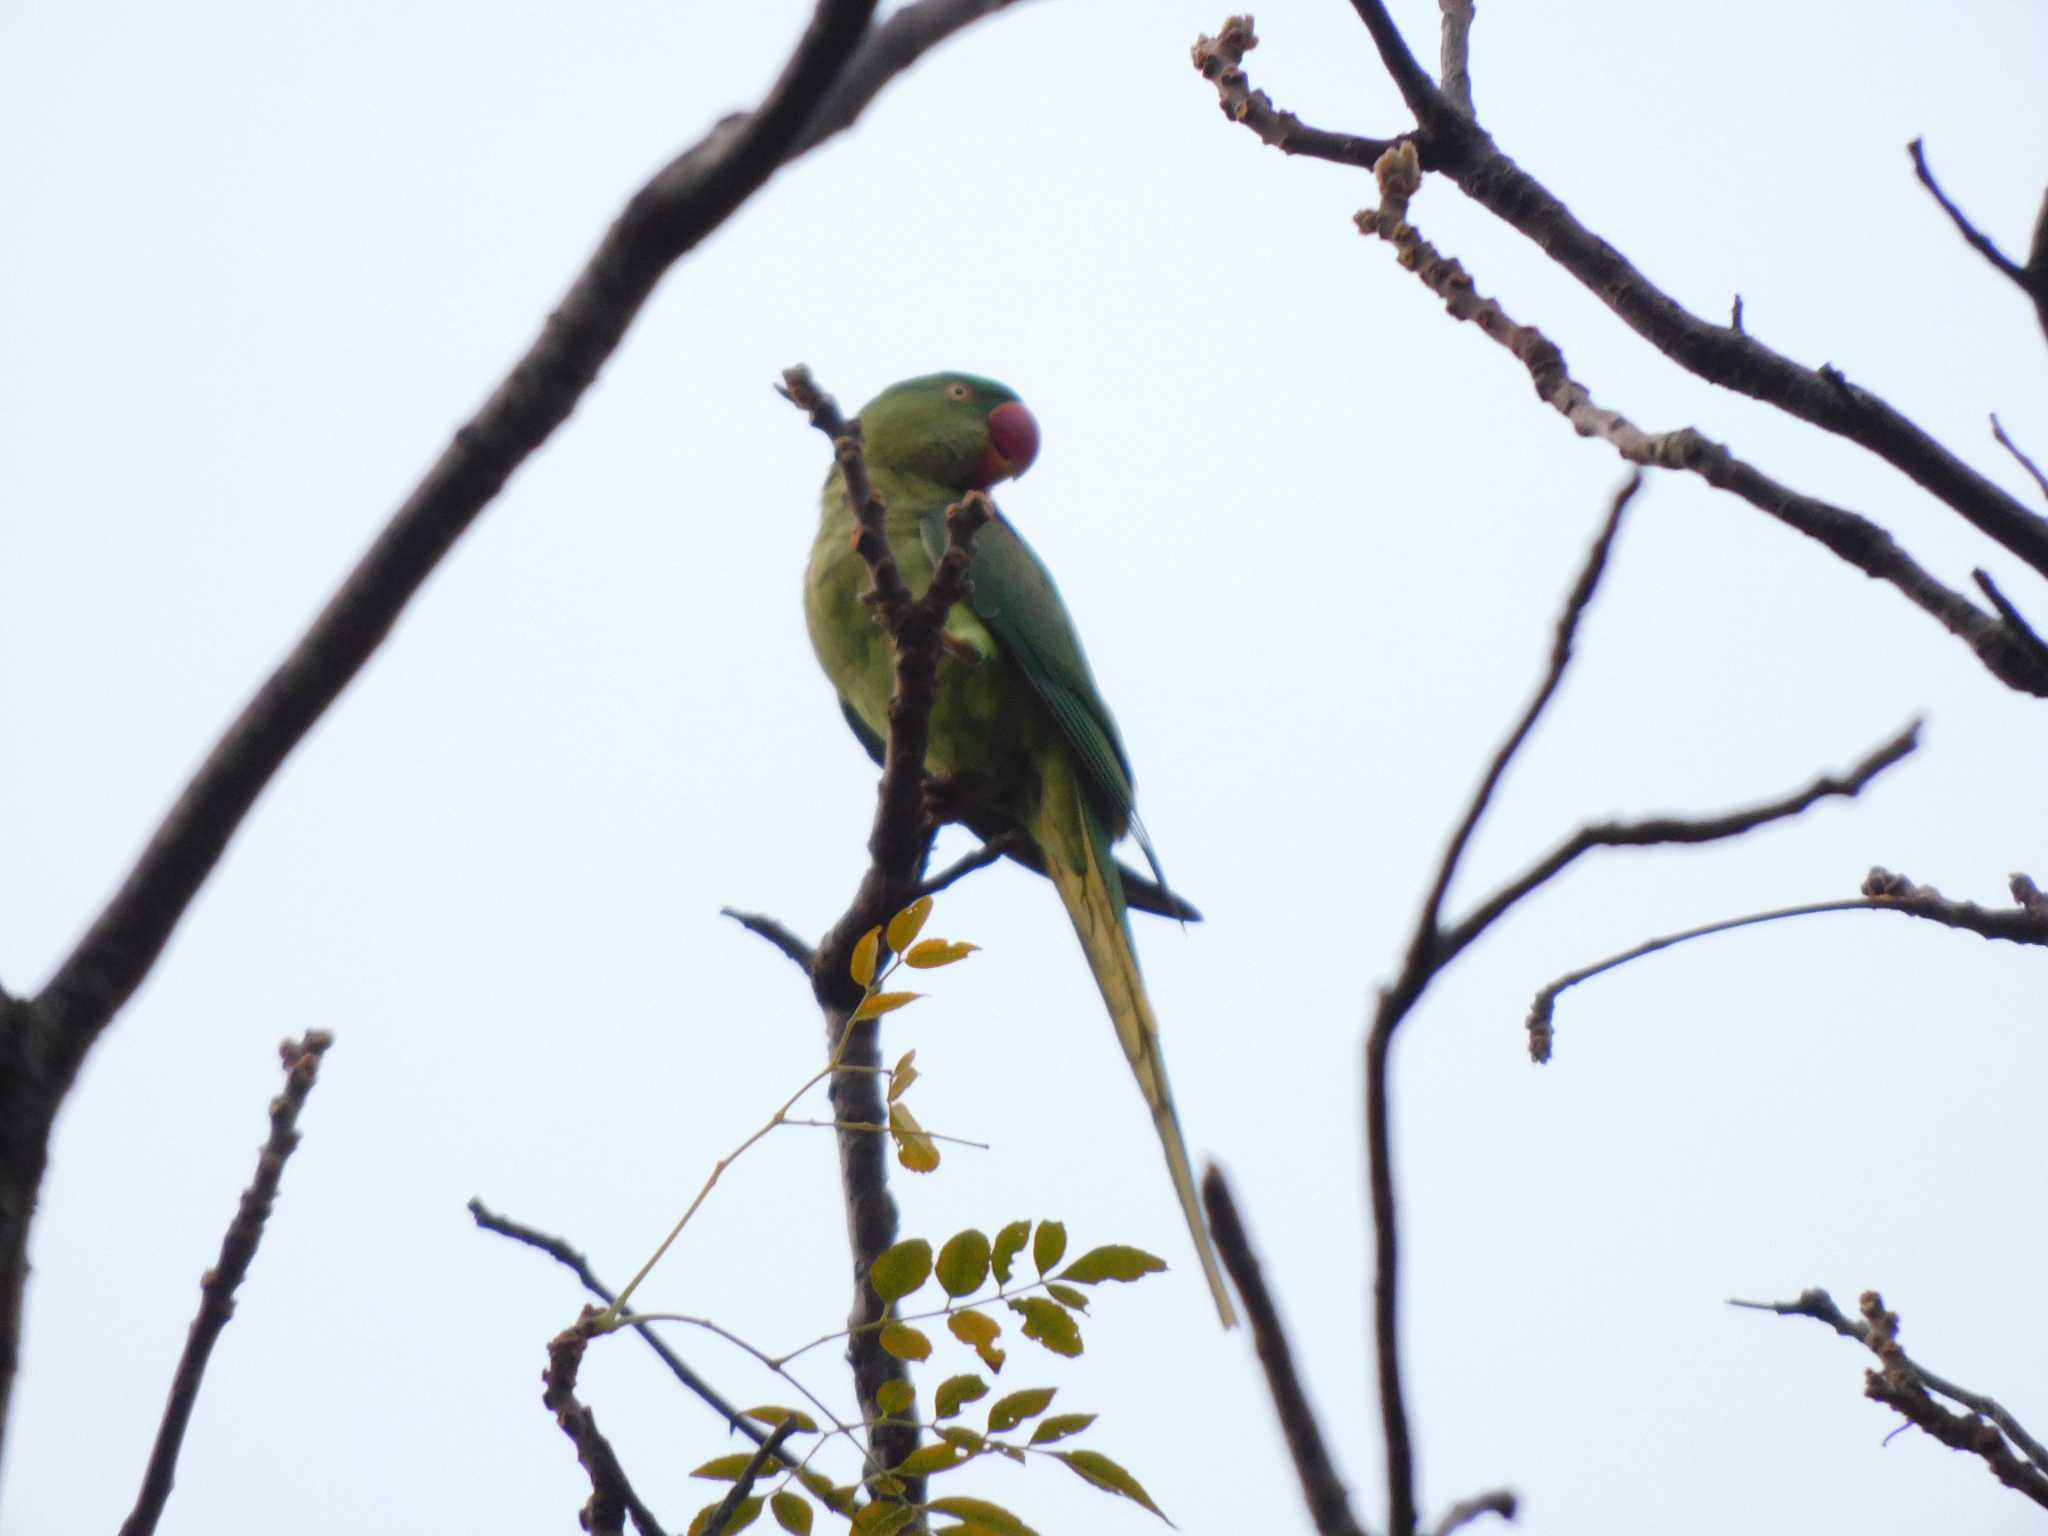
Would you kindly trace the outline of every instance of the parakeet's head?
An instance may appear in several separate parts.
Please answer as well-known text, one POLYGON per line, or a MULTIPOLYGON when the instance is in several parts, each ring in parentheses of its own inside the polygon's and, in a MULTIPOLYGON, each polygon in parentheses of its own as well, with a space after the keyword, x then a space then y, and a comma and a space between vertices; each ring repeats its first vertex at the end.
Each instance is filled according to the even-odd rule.
POLYGON ((923 477, 958 492, 989 487, 1001 480, 1020 475, 1033 463, 1039 444, 1038 424, 1013 391, 994 381, 965 373, 940 373, 910 379, 891 386, 862 409, 860 416, 869 461, 879 466, 923 477))

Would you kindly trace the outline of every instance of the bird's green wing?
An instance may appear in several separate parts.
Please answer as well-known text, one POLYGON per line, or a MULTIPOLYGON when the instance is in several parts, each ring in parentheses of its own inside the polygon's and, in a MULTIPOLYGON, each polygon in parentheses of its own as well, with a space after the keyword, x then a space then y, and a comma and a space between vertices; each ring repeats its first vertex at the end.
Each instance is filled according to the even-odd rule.
MULTIPOLYGON (((1096 686, 1072 620, 1045 566, 1000 512, 977 536, 969 572, 973 588, 968 604, 1016 664, 1057 723, 1078 764, 1085 794, 1109 828, 1130 828, 1161 888, 1167 886, 1158 857, 1135 811, 1134 776, 1111 714, 1096 686)), ((923 539, 936 561, 946 538, 942 513, 923 519, 923 539)))

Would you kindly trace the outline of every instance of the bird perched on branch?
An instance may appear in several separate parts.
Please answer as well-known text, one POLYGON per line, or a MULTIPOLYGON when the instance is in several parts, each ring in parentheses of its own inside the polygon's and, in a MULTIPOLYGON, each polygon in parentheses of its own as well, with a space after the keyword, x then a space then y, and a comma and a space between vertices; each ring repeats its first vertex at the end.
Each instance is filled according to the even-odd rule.
MULTIPOLYGON (((1132 903, 1184 917, 1196 915, 1167 890, 1156 856, 1135 814, 1131 768, 1112 717, 1097 689, 1070 617, 1044 565, 1000 513, 977 536, 969 569, 972 591, 947 619, 926 765, 947 814, 984 833, 1009 832, 1015 857, 1048 875, 1060 893, 1155 1123, 1202 1265, 1226 1326, 1236 1318, 1207 1230, 1161 1055, 1157 1024, 1136 959, 1126 910, 1132 903), (1127 832, 1134 834, 1158 882, 1155 887, 1119 867, 1110 849, 1127 832)), ((911 593, 921 596, 946 545, 945 509, 968 493, 1024 473, 1036 456, 1040 439, 1035 419, 1009 388, 973 375, 946 372, 907 380, 884 391, 860 412, 868 474, 887 506, 887 538, 911 593)), ((807 571, 805 602, 810 638, 855 733, 878 759, 886 735, 894 666, 892 643, 861 598, 870 576, 854 545, 856 526, 842 478, 835 468, 824 490, 822 519, 807 571)))

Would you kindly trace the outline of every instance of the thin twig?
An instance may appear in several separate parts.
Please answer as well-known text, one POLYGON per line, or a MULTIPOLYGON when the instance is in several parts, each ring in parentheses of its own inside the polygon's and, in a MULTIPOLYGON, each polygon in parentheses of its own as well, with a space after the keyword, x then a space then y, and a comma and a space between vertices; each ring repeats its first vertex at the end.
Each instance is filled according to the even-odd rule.
POLYGON ((1241 1298, 1282 1431, 1292 1457, 1315 1528, 1321 1536, 1365 1536, 1350 1510, 1349 1493, 1331 1460, 1319 1424, 1300 1381, 1289 1342, 1225 1177, 1212 1166, 1203 1179, 1203 1196, 1216 1249, 1241 1298))
POLYGON ((1650 434, 1621 413, 1601 407, 1568 370, 1561 350, 1538 327, 1516 323, 1496 300, 1482 296, 1459 261, 1440 252, 1410 223, 1408 202, 1420 185, 1421 163, 1413 147, 1404 144, 1391 151, 1378 168, 1381 204, 1356 216, 1361 233, 1375 235, 1394 249, 1398 260, 1441 299, 1452 318, 1471 323, 1516 358, 1528 372, 1538 395, 1581 434, 1606 440, 1623 459, 1639 465, 1689 472, 1740 498, 1815 541, 1872 578, 1885 581, 1971 647, 1988 670, 2015 690, 2048 697, 2048 665, 2026 632, 2009 627, 1933 577, 1906 554, 1886 530, 1858 514, 1791 490, 1691 427, 1650 434))
POLYGON ((332 1034, 314 1029, 297 1041, 286 1040, 279 1048, 287 1083, 269 1107, 270 1132, 259 1155, 256 1171, 223 1238, 216 1264, 201 1279, 202 1298, 177 1367, 135 1506, 121 1527, 120 1536, 147 1536, 155 1530, 173 1486, 177 1460, 214 1345, 233 1314, 236 1293, 254 1257, 278 1193, 284 1166, 298 1145, 297 1119, 316 1081, 321 1059, 333 1042, 332 1034))
POLYGON ((1966 241, 1994 268, 2020 288, 2034 304, 2044 332, 2048 332, 2048 265, 2032 262, 2024 267, 2008 258, 1989 237, 1982 233, 1948 196, 1932 174, 1925 157, 1923 139, 1916 137, 1907 145, 1917 178, 1933 197, 1966 241))
POLYGON ((1805 1289, 1795 1300, 1775 1302, 1729 1299, 1728 1306, 1811 1318, 1870 1348, 1884 1364, 1884 1374, 1871 1373, 1865 1393, 1907 1415, 1913 1422, 1950 1445, 1985 1457, 2001 1480, 2041 1502, 2048 1503, 2048 1448, 2026 1431, 2011 1413, 1987 1395, 1965 1389, 1913 1361, 1897 1342, 1897 1316, 1885 1310, 1879 1293, 1866 1290, 1860 1299, 1863 1321, 1848 1318, 1823 1288, 1805 1289), (1927 1393, 1935 1393, 1962 1405, 1973 1417, 1959 1421, 1936 1407, 1938 1417, 1913 1411, 1927 1393), (1999 1443, 1997 1430, 2018 1447, 2026 1460, 2022 1465, 1999 1443), (2007 1474, 2023 1467, 2019 1481, 2007 1474), (2000 1453, 2013 1465, 2001 1466, 2000 1453))
POLYGON ((593 1411, 579 1402, 574 1389, 593 1326, 603 1315, 598 1309, 586 1307, 578 1322, 558 1335, 549 1345, 549 1362, 545 1371, 543 1401, 571 1441, 591 1483, 591 1494, 582 1511, 581 1524, 591 1536, 621 1536, 628 1516, 642 1536, 665 1536, 662 1527, 636 1494, 613 1448, 597 1427, 593 1411))
POLYGON ((1594 848, 1694 845, 1730 839, 1770 823, 1795 817, 1825 798, 1855 798, 1879 776, 1917 749, 1919 724, 1916 720, 1841 774, 1822 774, 1805 786, 1777 799, 1714 815, 1653 817, 1632 821, 1587 823, 1499 890, 1444 934, 1441 946, 1446 960, 1466 947, 1514 905, 1594 848))
POLYGON ((1999 588, 1988 572, 1980 567, 1972 570, 1973 580, 2003 619, 2008 631, 2033 653, 2043 667, 2048 669, 2048 644, 1999 588))
POLYGON ((937 894, 969 875, 1020 849, 1029 847, 1028 835, 1019 830, 1013 830, 988 840, 944 869, 919 883, 912 899, 937 894))
MULTIPOLYGON (((576 1274, 583 1287, 611 1307, 616 1295, 596 1276, 584 1255, 565 1240, 490 1211, 480 1199, 472 1198, 467 1207, 478 1226, 548 1254, 576 1274)), ((711 1407, 730 1427, 761 1445, 768 1440, 768 1431, 733 1407, 715 1388, 683 1361, 645 1321, 629 1311, 621 1320, 635 1330, 682 1385, 711 1407)))
POLYGON ((815 961, 815 954, 812 948, 778 920, 763 914, 745 912, 731 907, 722 907, 721 913, 768 942, 808 975, 815 961))
POLYGON ((1807 916, 1853 911, 1892 912, 1979 934, 1985 938, 2048 946, 2048 911, 2031 908, 2022 902, 2010 909, 1988 909, 1969 903, 1950 901, 1880 869, 1872 872, 1862 897, 1799 904, 1707 923, 1651 939, 1554 979, 1536 993, 1527 1019, 1531 1059, 1541 1064, 1551 1059, 1554 1042, 1554 1011, 1557 998, 1572 987, 1662 950, 1736 929, 1807 916))
POLYGON ((1512 1521, 1516 1516, 1518 1508, 1517 1496, 1511 1490, 1495 1489, 1458 1502, 1449 1508, 1434 1528, 1433 1536, 1446 1536, 1488 1514, 1512 1521))
POLYGON ((1994 439, 2008 451, 2034 480, 2044 496, 2048 498, 2048 476, 2031 457, 2018 447, 2005 431, 1996 413, 1992 413, 1989 418, 1994 439))
POLYGON ((799 1427, 793 1418, 780 1424, 754 1454, 728 1492, 713 1511, 705 1528, 704 1536, 724 1536, 742 1504, 750 1496, 757 1481, 772 1460, 789 1464, 781 1454, 783 1443, 799 1427))

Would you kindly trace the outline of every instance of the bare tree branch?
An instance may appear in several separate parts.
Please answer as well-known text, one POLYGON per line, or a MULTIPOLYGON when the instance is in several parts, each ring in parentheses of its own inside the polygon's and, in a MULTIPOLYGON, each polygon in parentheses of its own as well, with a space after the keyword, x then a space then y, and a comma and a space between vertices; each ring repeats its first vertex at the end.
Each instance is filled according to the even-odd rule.
POLYGON ((591 1495, 581 1511, 581 1525, 592 1536, 621 1536, 629 1515, 641 1536, 666 1536, 660 1524, 636 1494, 613 1448, 597 1427, 593 1411, 579 1402, 574 1389, 593 1325, 604 1315, 598 1308, 586 1307, 576 1324, 560 1333, 549 1345, 549 1362, 545 1371, 543 1401, 571 1441, 591 1483, 591 1495))
POLYGON ((1514 1520, 1518 1509, 1518 1499, 1511 1490, 1497 1489, 1460 1501, 1449 1508, 1434 1529, 1433 1536, 1450 1536, 1454 1532, 1488 1514, 1492 1514, 1506 1520, 1514 1520))
MULTIPOLYGON (((480 1199, 472 1198, 467 1207, 479 1227, 548 1254, 573 1272, 587 1290, 612 1307, 617 1295, 597 1277, 583 1254, 567 1241, 489 1210, 480 1199)), ((621 1323, 632 1327, 681 1384, 707 1404, 733 1429, 763 1446, 771 1439, 765 1427, 747 1418, 668 1346, 655 1330, 628 1311, 621 1316, 621 1323)))
MULTIPOLYGON (((2034 460, 2018 447, 2004 430, 1995 412, 1989 417, 1994 438, 2027 472, 2041 489, 2044 497, 2048 497, 2048 473, 2044 473, 2034 460)), ((2044 209, 2048 209, 2048 204, 2044 204, 2044 209)))
POLYGON ((1347 1488, 1331 1460, 1319 1424, 1300 1381, 1288 1340, 1225 1176, 1212 1165, 1203 1179, 1203 1197, 1217 1251, 1242 1300, 1278 1419, 1319 1536, 1364 1536, 1352 1513, 1347 1488))
POLYGON ((1951 1447, 1981 1456, 1998 1479, 2043 1505, 2048 1505, 2048 1449, 2028 1433, 2015 1417, 1990 1397, 1964 1389, 1914 1362, 1898 1343, 1898 1316, 1885 1309, 1880 1293, 1866 1290, 1858 1300, 1863 1322, 1847 1318, 1824 1289, 1810 1288, 1791 1302, 1762 1302, 1732 1299, 1729 1306, 1815 1319, 1874 1351, 1884 1368, 1866 1374, 1866 1395, 1891 1407, 1951 1447), (1929 1393, 1946 1397, 1968 1409, 1968 1414, 1954 1414, 1932 1402, 1929 1393), (2017 1456, 2006 1444, 2007 1439, 2021 1451, 2017 1456))
POLYGON ((201 1279, 202 1299, 177 1366, 135 1506, 121 1527, 120 1536, 149 1536, 155 1530, 173 1486, 177 1461, 213 1348, 234 1312, 236 1293, 253 1260, 278 1193, 284 1166, 298 1145, 297 1119, 317 1079, 321 1058, 334 1042, 331 1034, 314 1029, 297 1041, 287 1040, 278 1048, 286 1078, 285 1088, 269 1105, 270 1132, 258 1157, 256 1171, 223 1238, 217 1262, 201 1279))
POLYGON ((723 907, 720 912, 769 943, 808 974, 815 962, 815 952, 804 941, 776 919, 763 914, 744 912, 731 907, 723 907))
POLYGON ((2013 876, 2017 904, 2012 909, 1986 909, 1971 903, 1952 901, 1881 868, 1871 870, 1861 897, 1795 905, 1716 921, 1647 940, 1636 946, 1560 976, 1540 989, 1533 1000, 1527 1022, 1531 1058, 1539 1063, 1550 1061, 1553 1052, 1555 1003, 1562 993, 1583 982, 1657 952, 1695 940, 1747 927, 1807 916, 1852 911, 1895 912, 1978 934, 1985 938, 2048 946, 2048 909, 2029 904, 2020 891, 2033 889, 2025 875, 2013 876))
MULTIPOLYGON (((2034 305, 2044 333, 2048 333, 2048 259, 2042 259, 2038 240, 2034 257, 2025 268, 2006 257, 1993 241, 1979 230, 1947 195, 1931 172, 1925 157, 1923 139, 1916 137, 1908 145, 1916 176, 1948 216, 1964 239, 1994 268, 2018 286, 2034 305)), ((2044 217, 2048 217, 2048 200, 2043 200, 2044 217)))
POLYGON ((1224 116, 1252 130, 1264 143, 1289 155, 1300 155, 1369 170, 1396 140, 1331 132, 1306 126, 1294 113, 1276 110, 1266 92, 1252 89, 1242 68, 1243 54, 1258 44, 1249 15, 1228 18, 1216 37, 1200 36, 1191 51, 1196 70, 1215 85, 1224 116))
POLYGON ((1472 323, 1522 363, 1542 400, 1563 415, 1582 436, 1600 437, 1631 463, 1691 472, 1715 487, 1730 492, 1819 543, 1872 578, 1885 581, 1971 647, 1984 666, 2009 687, 2038 696, 2048 696, 2048 654, 2025 623, 1987 614, 1919 566, 1883 528, 1855 513, 1789 489, 1692 428, 1648 434, 1618 412, 1601 408, 1568 371, 1561 350, 1536 327, 1516 323, 1495 300, 1482 296, 1461 264, 1437 250, 1409 221, 1408 201, 1420 185, 1420 163, 1412 146, 1404 143, 1391 150, 1378 166, 1381 205, 1356 216, 1361 233, 1376 235, 1394 249, 1399 262, 1439 296, 1452 318, 1472 323))
POLYGON ((1558 621, 1548 668, 1534 695, 1496 751, 1447 845, 1428 894, 1422 902, 1400 975, 1380 990, 1365 1051, 1366 1131, 1375 1250, 1373 1322, 1389 1488, 1388 1536, 1414 1536, 1417 1526, 1412 1451, 1399 1354, 1397 1203, 1393 1175, 1388 1066, 1393 1036, 1437 976, 1489 927, 1592 848, 1705 842, 1731 838, 1775 820, 1793 816, 1827 796, 1852 796, 1915 747, 1917 724, 1874 751, 1845 775, 1824 775, 1793 795, 1745 809, 1702 818, 1664 817, 1587 824, 1479 904, 1465 917, 1447 928, 1440 916, 1467 847, 1508 768, 1554 696, 1572 657, 1576 631, 1598 588, 1620 520, 1641 481, 1635 476, 1618 491, 1558 621))
MULTIPOLYGON (((814 993, 824 1013, 828 1048, 843 1048, 828 1091, 834 1112, 853 1263, 854 1304, 849 1317, 848 1355, 864 1417, 877 1426, 870 1434, 874 1459, 882 1468, 898 1466, 917 1446, 920 1426, 907 1414, 882 1414, 876 1394, 888 1382, 908 1379, 906 1367, 882 1349, 877 1327, 888 1309, 869 1278, 872 1263, 895 1239, 898 1216, 887 1186, 888 1139, 854 1129, 888 1121, 880 1076, 879 1019, 848 1024, 862 996, 848 969, 855 942, 914 899, 934 832, 924 811, 924 770, 945 618, 965 592, 974 537, 994 514, 986 496, 973 492, 945 513, 949 539, 924 595, 911 594, 896 565, 886 536, 886 508, 868 480, 858 420, 850 423, 802 366, 785 371, 783 391, 831 441, 857 527, 856 546, 874 582, 869 598, 895 649, 895 676, 877 808, 869 840, 870 863, 849 907, 818 945, 811 974, 814 993)), ((905 1479, 904 1502, 921 1500, 923 1479, 905 1479)))
MULTIPOLYGON (((1419 127, 1411 136, 1422 169, 1443 172, 1474 200, 1532 241, 1664 355, 1703 379, 1758 399, 1860 445, 1887 461, 2038 571, 2048 575, 2048 519, 2027 509, 1875 394, 1852 384, 1833 366, 1808 369, 1764 345, 1738 326, 1718 326, 1692 314, 1649 281, 1617 249, 1579 222, 1559 199, 1500 150, 1480 125, 1461 114, 1416 61, 1380 0, 1352 0, 1419 127)), ((1256 42, 1247 23, 1236 34, 1247 48, 1256 42)), ((1241 73, 1241 54, 1231 62, 1241 73)))

